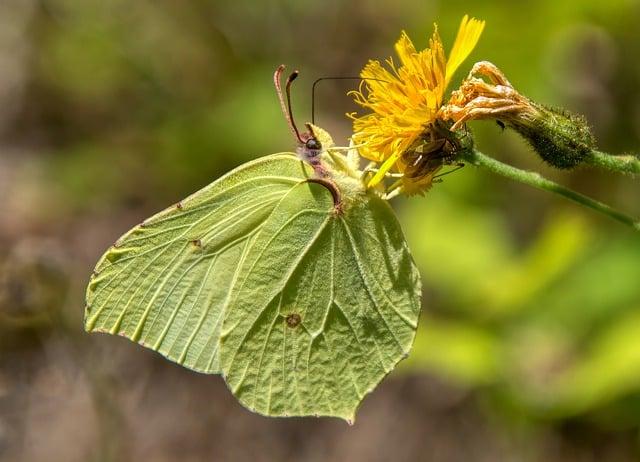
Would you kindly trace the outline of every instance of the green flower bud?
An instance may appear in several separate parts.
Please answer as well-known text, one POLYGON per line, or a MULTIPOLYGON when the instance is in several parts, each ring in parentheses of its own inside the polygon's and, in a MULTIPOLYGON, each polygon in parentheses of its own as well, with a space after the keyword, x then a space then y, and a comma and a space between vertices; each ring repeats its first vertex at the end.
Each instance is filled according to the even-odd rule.
POLYGON ((571 113, 563 109, 551 108, 532 103, 537 111, 536 116, 523 118, 513 117, 508 120, 507 125, 511 127, 525 138, 544 161, 554 167, 562 169, 571 169, 579 165, 590 153, 595 147, 595 139, 584 116, 571 113))

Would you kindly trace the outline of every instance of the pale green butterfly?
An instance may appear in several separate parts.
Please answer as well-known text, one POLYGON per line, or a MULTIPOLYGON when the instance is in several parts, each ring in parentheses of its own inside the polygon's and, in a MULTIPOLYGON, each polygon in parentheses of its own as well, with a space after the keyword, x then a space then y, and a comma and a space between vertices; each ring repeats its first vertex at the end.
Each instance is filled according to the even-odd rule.
POLYGON ((307 123, 308 133, 299 134, 291 116, 289 89, 296 72, 287 81, 287 105, 280 90, 281 65, 274 77, 281 105, 299 144, 297 154, 288 152, 266 156, 243 165, 171 207, 147 219, 120 237, 98 262, 86 291, 85 330, 118 334, 158 352, 189 369, 210 374, 222 374, 233 394, 250 410, 269 416, 337 416, 352 422, 359 404, 411 349, 420 309, 421 280, 396 218, 388 203, 362 183, 357 153, 334 150, 332 138, 321 128, 307 123))

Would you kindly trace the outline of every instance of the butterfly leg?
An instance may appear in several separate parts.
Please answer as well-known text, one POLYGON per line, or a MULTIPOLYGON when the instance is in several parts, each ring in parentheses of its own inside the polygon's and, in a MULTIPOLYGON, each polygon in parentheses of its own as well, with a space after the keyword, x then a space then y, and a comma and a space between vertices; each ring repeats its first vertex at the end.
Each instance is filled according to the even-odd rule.
MULTIPOLYGON (((394 173, 388 172, 384 174, 385 178, 387 178, 398 179, 403 178, 404 174, 402 173, 394 173)), ((364 170, 367 172, 376 173, 380 170, 377 168, 369 168, 364 170)))
POLYGON ((401 178, 400 178, 390 185, 386 190, 384 196, 383 194, 383 199, 388 200, 397 196, 403 192, 403 182, 401 178))

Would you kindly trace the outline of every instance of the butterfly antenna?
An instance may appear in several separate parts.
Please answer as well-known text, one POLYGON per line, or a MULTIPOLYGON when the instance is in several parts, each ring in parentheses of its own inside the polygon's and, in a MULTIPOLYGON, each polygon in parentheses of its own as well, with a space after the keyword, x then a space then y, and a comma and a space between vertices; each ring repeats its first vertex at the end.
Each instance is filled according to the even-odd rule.
POLYGON ((298 140, 303 144, 305 143, 301 136, 296 126, 294 121, 291 103, 291 86, 294 80, 299 76, 299 70, 294 70, 287 79, 285 89, 286 93, 287 105, 289 116, 290 122, 291 120, 291 125, 295 133, 298 140))
POLYGON ((292 114, 290 96, 290 89, 291 83, 298 77, 298 71, 294 71, 288 78, 286 82, 286 102, 281 85, 281 77, 286 65, 282 64, 276 70, 274 74, 274 83, 281 107, 282 111, 293 134, 300 143, 304 143, 294 122, 292 114))
POLYGON ((370 80, 373 81, 377 81, 389 83, 388 81, 380 79, 369 78, 355 77, 322 77, 317 79, 313 83, 312 88, 311 111, 311 116, 312 124, 315 124, 315 96, 316 88, 317 84, 324 80, 355 80, 366 81, 370 80))

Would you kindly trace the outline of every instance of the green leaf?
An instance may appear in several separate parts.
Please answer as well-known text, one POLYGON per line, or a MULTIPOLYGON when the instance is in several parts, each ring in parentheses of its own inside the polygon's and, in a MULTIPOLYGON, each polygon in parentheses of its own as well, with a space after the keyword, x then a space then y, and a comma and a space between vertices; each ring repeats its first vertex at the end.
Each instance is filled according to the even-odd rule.
POLYGON ((99 261, 87 291, 86 330, 123 335, 189 368, 208 373, 222 373, 229 386, 244 406, 261 414, 277 416, 324 415, 353 420, 358 404, 410 350, 415 333, 420 306, 420 278, 395 216, 386 202, 366 190, 358 180, 337 174, 332 178, 341 197, 338 205, 329 186, 308 179, 313 173, 294 154, 278 154, 248 163, 176 205, 152 217, 125 234, 99 261))

